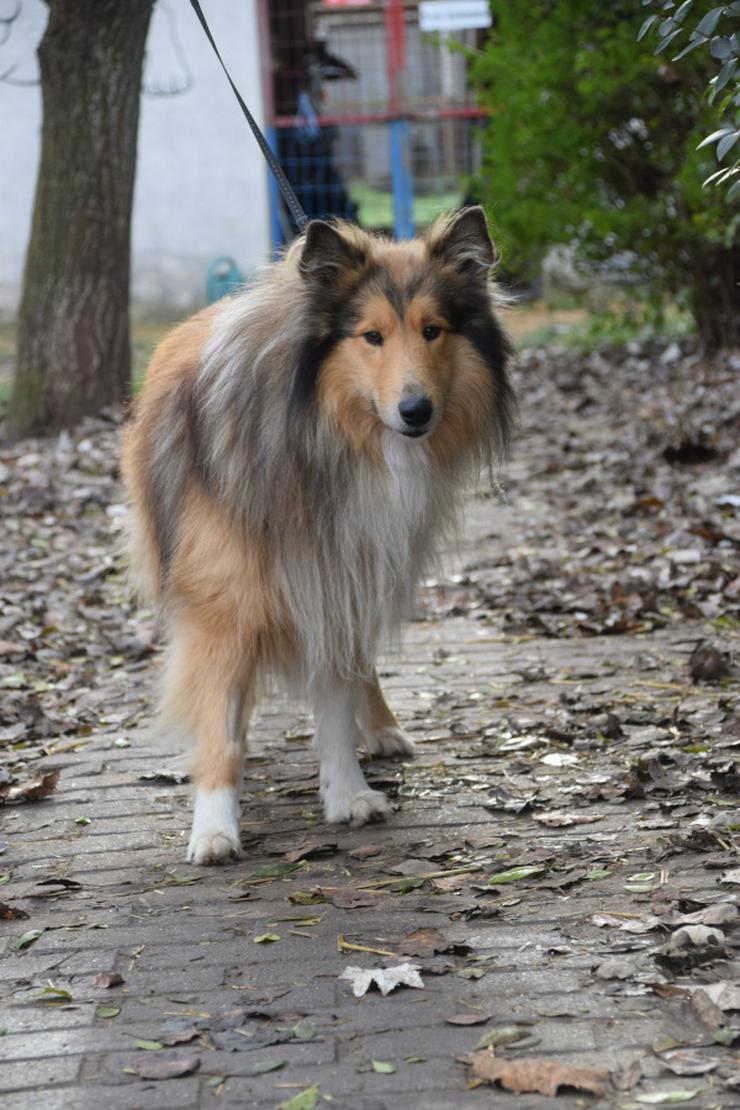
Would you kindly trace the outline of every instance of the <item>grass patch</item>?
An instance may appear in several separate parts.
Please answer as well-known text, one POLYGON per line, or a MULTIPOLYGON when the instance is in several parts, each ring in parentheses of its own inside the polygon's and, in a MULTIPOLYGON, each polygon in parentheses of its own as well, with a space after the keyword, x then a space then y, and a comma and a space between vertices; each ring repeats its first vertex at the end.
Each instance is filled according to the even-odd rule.
POLYGON ((131 388, 134 395, 139 391, 143 382, 146 370, 156 347, 175 325, 180 322, 179 319, 154 318, 148 319, 133 320, 131 331, 131 388))
POLYGON ((695 324, 688 313, 672 305, 659 313, 643 302, 625 303, 620 301, 607 308, 594 311, 583 308, 553 309, 539 301, 513 309, 510 315, 514 325, 511 330, 519 347, 542 347, 553 345, 569 347, 578 352, 602 348, 620 347, 630 342, 644 343, 653 340, 678 340, 695 335, 695 324))
MULTIPOLYGON (((379 189, 360 181, 353 181, 349 187, 350 195, 358 206, 358 220, 366 228, 388 228, 394 226, 392 191, 379 189)), ((414 220, 418 227, 422 227, 430 223, 436 216, 459 206, 462 200, 462 190, 452 190, 447 192, 424 196, 415 195, 413 208, 414 220)))

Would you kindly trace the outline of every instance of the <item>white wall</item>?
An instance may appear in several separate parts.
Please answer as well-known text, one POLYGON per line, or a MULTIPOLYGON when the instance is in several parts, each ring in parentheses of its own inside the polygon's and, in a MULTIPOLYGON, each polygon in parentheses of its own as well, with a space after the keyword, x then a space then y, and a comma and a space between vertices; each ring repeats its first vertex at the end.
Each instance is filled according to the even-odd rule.
MULTIPOLYGON (((264 263, 270 255, 266 168, 261 154, 187 0, 157 0, 148 41, 141 111, 132 236, 132 294, 135 302, 184 309, 203 302, 207 263, 221 253, 231 254, 245 273, 264 263), (150 95, 147 91, 182 86, 187 78, 173 38, 172 25, 194 85, 186 92, 173 96, 150 95)), ((29 230, 38 158, 41 116, 39 87, 17 87, 0 82, 0 308, 13 310, 17 304, 29 230)), ((203 0, 203 7, 227 65, 257 121, 263 124, 256 0, 203 0)), ((0 47, 0 74, 16 61, 13 77, 31 81, 37 74, 35 50, 45 25, 47 8, 40 0, 26 0, 10 40, 0 47)))

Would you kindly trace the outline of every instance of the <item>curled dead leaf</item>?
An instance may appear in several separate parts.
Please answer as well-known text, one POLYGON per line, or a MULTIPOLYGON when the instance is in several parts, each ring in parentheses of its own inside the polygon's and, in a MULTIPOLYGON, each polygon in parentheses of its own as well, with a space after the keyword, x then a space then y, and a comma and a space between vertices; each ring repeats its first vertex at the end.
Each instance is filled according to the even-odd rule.
POLYGON ((601 1095, 605 1093, 606 1072, 583 1067, 569 1065, 542 1058, 507 1060, 495 1057, 490 1049, 474 1053, 471 1058, 474 1074, 479 1078, 491 1083, 498 1083, 505 1089, 517 1092, 535 1092, 554 1097, 562 1086, 601 1095))
POLYGON ((38 775, 24 782, 0 787, 0 802, 13 803, 18 803, 43 799, 49 795, 56 789, 60 772, 55 770, 38 775))

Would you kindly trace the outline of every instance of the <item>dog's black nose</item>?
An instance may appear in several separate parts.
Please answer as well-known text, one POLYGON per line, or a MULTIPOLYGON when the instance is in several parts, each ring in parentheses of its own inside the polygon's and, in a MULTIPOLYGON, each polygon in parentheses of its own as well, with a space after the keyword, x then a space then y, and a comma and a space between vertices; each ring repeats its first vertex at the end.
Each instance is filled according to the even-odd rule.
POLYGON ((398 407, 399 412, 405 424, 411 428, 418 429, 429 423, 433 412, 433 405, 430 399, 423 395, 412 395, 401 400, 398 407))

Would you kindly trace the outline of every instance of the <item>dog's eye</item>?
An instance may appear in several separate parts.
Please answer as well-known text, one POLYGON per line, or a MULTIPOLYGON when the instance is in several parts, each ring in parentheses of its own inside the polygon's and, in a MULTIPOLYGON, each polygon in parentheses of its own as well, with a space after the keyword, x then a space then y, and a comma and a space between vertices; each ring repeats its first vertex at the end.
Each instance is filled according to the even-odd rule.
POLYGON ((439 326, 430 324, 424 327, 422 333, 424 339, 428 342, 435 340, 441 333, 441 329, 439 326))
POLYGON ((364 333, 363 336, 367 343, 374 346, 380 346, 383 342, 383 338, 380 332, 375 330, 371 330, 364 333))

